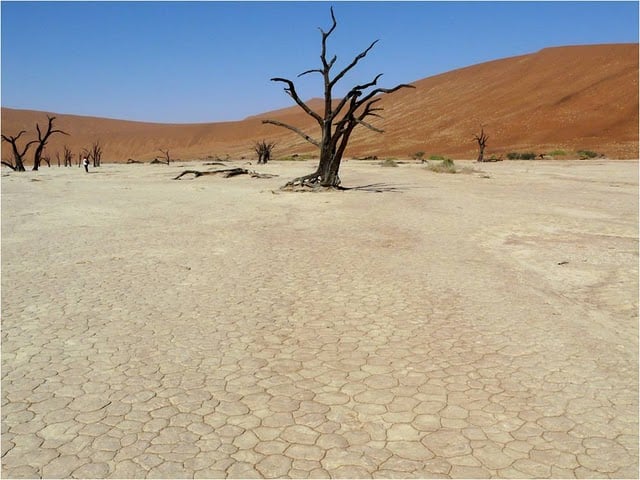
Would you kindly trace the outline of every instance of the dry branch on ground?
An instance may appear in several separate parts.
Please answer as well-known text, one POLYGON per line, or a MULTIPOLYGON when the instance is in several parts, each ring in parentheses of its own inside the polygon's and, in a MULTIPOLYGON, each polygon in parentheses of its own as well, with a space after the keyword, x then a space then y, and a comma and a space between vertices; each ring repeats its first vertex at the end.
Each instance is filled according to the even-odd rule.
POLYGON ((224 169, 220 170, 208 171, 186 170, 174 178, 174 180, 181 179, 184 175, 188 175, 190 174, 194 175, 194 178, 207 175, 220 175, 224 178, 228 178, 233 177, 239 175, 247 174, 253 178, 271 178, 276 177, 279 175, 271 174, 265 174, 252 171, 242 168, 237 167, 237 168, 224 169))

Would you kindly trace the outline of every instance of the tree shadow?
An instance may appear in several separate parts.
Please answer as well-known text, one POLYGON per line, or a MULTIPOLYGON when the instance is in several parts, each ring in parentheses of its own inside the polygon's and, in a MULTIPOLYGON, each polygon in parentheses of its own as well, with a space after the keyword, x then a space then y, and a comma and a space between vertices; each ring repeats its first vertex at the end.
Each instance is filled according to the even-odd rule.
POLYGON ((373 183, 375 184, 362 185, 350 187, 346 187, 342 186, 336 187, 340 190, 348 191, 353 190, 358 191, 362 191, 374 193, 397 192, 403 192, 408 190, 408 187, 403 185, 395 185, 383 183, 373 183))

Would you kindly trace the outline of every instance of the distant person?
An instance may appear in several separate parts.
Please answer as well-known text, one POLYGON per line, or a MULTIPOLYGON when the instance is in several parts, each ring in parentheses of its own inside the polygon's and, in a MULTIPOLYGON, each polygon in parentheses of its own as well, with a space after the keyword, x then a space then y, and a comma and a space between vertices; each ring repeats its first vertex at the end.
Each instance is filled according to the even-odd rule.
POLYGON ((83 165, 85 169, 85 172, 88 173, 89 161, 86 157, 83 160, 83 165))

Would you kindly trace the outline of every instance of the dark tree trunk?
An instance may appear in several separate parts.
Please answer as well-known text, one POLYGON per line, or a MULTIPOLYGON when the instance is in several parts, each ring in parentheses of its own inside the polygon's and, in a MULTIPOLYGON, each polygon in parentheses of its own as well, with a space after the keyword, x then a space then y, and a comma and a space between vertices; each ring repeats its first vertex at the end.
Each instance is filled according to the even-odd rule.
POLYGON ((477 162, 483 162, 484 160, 484 150, 485 148, 482 144, 479 149, 479 154, 477 160, 477 162))

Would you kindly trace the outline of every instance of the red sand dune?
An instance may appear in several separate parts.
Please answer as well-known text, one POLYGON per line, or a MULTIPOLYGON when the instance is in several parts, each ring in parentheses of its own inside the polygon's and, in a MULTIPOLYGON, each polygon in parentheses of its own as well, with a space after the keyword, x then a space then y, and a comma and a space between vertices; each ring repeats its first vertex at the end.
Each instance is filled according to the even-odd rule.
MULTIPOLYGON (((585 149, 603 153, 610 158, 638 158, 639 103, 638 98, 638 44, 617 44, 549 48, 533 54, 498 60, 464 68, 413 82, 417 89, 404 89, 382 98, 383 118, 371 122, 386 131, 382 135, 363 128, 355 131, 347 156, 392 156, 407 157, 419 151, 459 158, 474 158, 477 150, 473 138, 483 124, 488 137, 487 153, 500 155, 513 151, 531 151, 542 153, 560 149, 570 152, 585 149)), ((314 153, 316 148, 288 130, 260 123, 265 118, 274 118, 296 126, 313 136, 318 134, 317 124, 295 106, 254 116, 241 121, 200 124, 156 124, 57 114, 56 127, 69 132, 70 137, 54 136, 47 148, 52 161, 65 143, 76 153, 98 139, 103 146, 103 161, 149 160, 161 156, 159 149, 169 149, 172 157, 186 160, 228 155, 253 158, 252 142, 263 139, 277 141, 275 157, 299 153, 314 153)), ((36 122, 46 124, 46 112, 2 108, 2 133, 12 135, 23 129, 34 135, 36 122)), ((2 155, 8 159, 10 151, 3 142, 2 155)))

